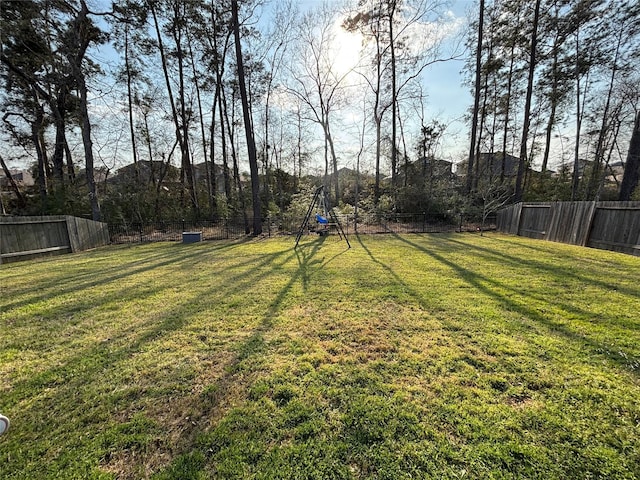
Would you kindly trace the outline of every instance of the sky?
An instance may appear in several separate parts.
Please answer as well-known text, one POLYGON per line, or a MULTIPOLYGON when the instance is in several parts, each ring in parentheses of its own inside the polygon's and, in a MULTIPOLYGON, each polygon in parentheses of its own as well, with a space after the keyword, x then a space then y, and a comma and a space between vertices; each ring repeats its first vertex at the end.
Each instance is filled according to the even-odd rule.
MULTIPOLYGON (((461 59, 438 63, 428 67, 425 73, 425 87, 428 96, 426 106, 428 113, 448 125, 442 148, 442 157, 447 160, 459 161, 461 156, 468 154, 468 124, 463 118, 473 104, 473 98, 469 87, 463 85, 463 76, 461 72, 464 66, 465 57, 461 59)), ((468 11, 473 9, 475 2, 471 0, 455 0, 450 3, 449 8, 453 17, 451 21, 458 21, 461 27, 468 24, 467 16, 468 11)), ((459 31, 453 35, 461 35, 459 31)), ((456 41, 455 37, 449 41, 456 41)))
MULTIPOLYGON (((457 162, 468 153, 468 123, 463 119, 473 102, 472 94, 469 87, 463 85, 463 77, 461 73, 467 53, 460 50, 458 45, 458 51, 462 53, 459 59, 436 63, 427 67, 423 74, 423 87, 427 97, 424 107, 427 121, 434 119, 447 125, 446 131, 442 141, 440 154, 441 158, 451 161, 457 162)), ((448 26, 449 38, 443 45, 443 56, 449 50, 456 49, 456 43, 461 41, 462 30, 468 23, 467 15, 472 11, 476 2, 472 0, 450 0, 444 10, 448 26)), ((319 4, 323 0, 301 0, 308 5, 319 4)), ((465 39, 462 39, 462 47, 465 39)))
MULTIPOLYGON (((462 160, 468 153, 469 132, 468 122, 463 119, 473 102, 472 94, 468 86, 463 85, 463 76, 461 72, 464 66, 465 57, 469 54, 459 49, 462 54, 459 59, 436 63, 427 67, 423 73, 423 87, 427 97, 423 107, 427 123, 432 119, 444 123, 447 127, 440 146, 439 156, 444 159, 456 163, 462 160)), ((443 10, 446 17, 446 22, 451 26, 447 29, 451 37, 443 44, 443 53, 454 48, 455 44, 460 42, 464 45, 463 30, 468 23, 467 15, 477 7, 475 0, 449 0, 443 10)), ((350 41, 348 33, 342 33, 339 40, 344 44, 343 55, 353 58, 353 52, 357 47, 359 40, 355 39, 350 41)), ((314 8, 323 4, 324 0, 299 0, 299 5, 302 10, 314 8)))

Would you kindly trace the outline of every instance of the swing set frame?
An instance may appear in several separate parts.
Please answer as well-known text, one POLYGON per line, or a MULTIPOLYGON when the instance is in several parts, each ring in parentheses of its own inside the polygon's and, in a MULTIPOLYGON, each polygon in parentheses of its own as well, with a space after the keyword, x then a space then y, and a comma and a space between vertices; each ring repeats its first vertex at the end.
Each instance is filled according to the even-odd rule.
POLYGON ((295 248, 298 246, 300 239, 304 233, 305 228, 307 228, 313 212, 318 206, 322 209, 326 223, 321 224, 325 227, 321 230, 316 230, 319 235, 327 235, 331 226, 335 227, 341 239, 345 240, 349 249, 351 246, 346 234, 338 218, 333 210, 330 206, 324 185, 317 188, 315 192, 306 214, 298 232, 296 238, 295 248))

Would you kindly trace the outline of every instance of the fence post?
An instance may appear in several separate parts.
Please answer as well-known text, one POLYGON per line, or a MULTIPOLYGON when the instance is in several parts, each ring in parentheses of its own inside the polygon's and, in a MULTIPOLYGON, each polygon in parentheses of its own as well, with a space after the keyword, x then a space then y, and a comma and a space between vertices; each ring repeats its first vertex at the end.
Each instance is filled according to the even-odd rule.
POLYGON ((422 233, 425 233, 426 231, 426 212, 423 212, 423 218, 422 233))
POLYGON ((517 214, 516 225, 516 229, 515 234, 519 236, 520 236, 520 231, 522 220, 522 216, 523 210, 527 209, 526 208, 523 202, 519 202, 517 205, 516 210, 517 214))
POLYGON ((590 207, 588 211, 588 216, 586 224, 586 229, 585 229, 583 237, 577 245, 583 246, 587 246, 589 242, 591 236, 591 232, 597 208, 597 202, 592 200, 590 207))

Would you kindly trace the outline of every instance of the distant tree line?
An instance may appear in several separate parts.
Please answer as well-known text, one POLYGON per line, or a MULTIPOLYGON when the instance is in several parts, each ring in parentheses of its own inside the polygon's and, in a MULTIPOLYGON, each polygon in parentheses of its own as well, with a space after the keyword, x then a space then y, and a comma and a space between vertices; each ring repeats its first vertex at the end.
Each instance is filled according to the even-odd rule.
POLYGON ((605 179, 611 175, 617 186, 609 195, 629 201, 637 184, 638 160, 638 121, 640 113, 640 48, 640 3, 626 0, 494 0, 480 0, 477 17, 470 32, 469 45, 476 56, 469 58, 467 72, 473 75, 474 105, 472 111, 471 136, 465 190, 470 193, 478 189, 483 178, 479 152, 499 152, 502 162, 497 183, 504 183, 507 153, 514 155, 519 159, 512 200, 535 199, 593 200, 605 194, 605 179), (550 161, 553 157, 560 166, 559 177, 551 178, 550 161), (624 165, 624 177, 615 175, 612 167, 615 163, 624 165), (539 165, 540 175, 527 175, 535 163, 539 165))
POLYGON ((76 214, 112 222, 189 218, 212 219, 243 216, 247 231, 259 235, 263 216, 295 210, 311 184, 325 184, 334 204, 346 211, 459 213, 472 212, 482 215, 510 201, 614 198, 637 199, 640 158, 640 79, 638 69, 638 4, 629 0, 478 0, 469 28, 445 44, 446 5, 428 0, 365 0, 323 3, 301 11, 296 1, 268 2, 257 0, 123 0, 100 12, 87 0, 1 1, 0 5, 2 136, 10 148, 0 151, 0 159, 11 193, 2 204, 9 213, 76 214), (469 109, 470 137, 468 155, 455 167, 439 158, 441 141, 449 134, 445 122, 426 114, 429 65, 465 56, 468 60, 464 71, 475 100, 469 109), (32 162, 36 185, 31 191, 12 181, 8 164, 16 160, 32 162), (614 164, 624 164, 624 176, 614 175, 614 164), (348 38, 357 39, 349 52, 342 43, 348 38))

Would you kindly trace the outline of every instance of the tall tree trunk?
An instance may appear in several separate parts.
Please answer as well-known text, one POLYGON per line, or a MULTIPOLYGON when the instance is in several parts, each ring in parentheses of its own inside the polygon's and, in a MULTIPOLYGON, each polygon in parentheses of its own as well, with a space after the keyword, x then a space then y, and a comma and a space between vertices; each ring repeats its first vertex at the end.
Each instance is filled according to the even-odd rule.
MULTIPOLYGON (((193 166, 191 160, 191 154, 189 146, 189 126, 186 103, 186 99, 184 75, 184 61, 185 55, 183 51, 182 38, 182 26, 174 24, 173 33, 176 50, 175 54, 178 62, 178 69, 180 113, 181 125, 176 124, 177 128, 181 128, 182 132, 181 138, 182 142, 180 145, 181 151, 181 165, 184 177, 187 183, 187 190, 189 194, 192 211, 195 218, 199 218, 200 212, 195 183, 193 166)), ((181 1, 177 1, 174 5, 174 15, 175 23, 182 22, 185 16, 184 5, 181 1)))
POLYGON ((85 156, 85 166, 86 178, 88 187, 92 213, 92 219, 95 221, 101 221, 101 212, 97 193, 97 189, 94 174, 94 160, 91 136, 91 125, 89 119, 87 95, 87 90, 84 78, 80 73, 80 79, 78 87, 80 92, 80 106, 81 130, 85 156))
MULTIPOLYGON (((402 115, 398 115, 398 123, 400 130, 400 137, 402 141, 403 151, 402 153, 404 162, 403 163, 404 178, 403 179, 403 187, 406 188, 408 184, 409 160, 407 150, 406 139, 404 129, 404 124, 402 120, 402 115)), ((398 114, 400 111, 398 108, 398 114)))
POLYGON ((129 26, 128 22, 125 22, 125 29, 124 33, 125 37, 124 42, 124 52, 125 68, 127 84, 127 95, 128 109, 129 127, 132 146, 132 157, 134 165, 135 182, 138 187, 140 181, 138 160, 134 122, 133 111, 132 75, 130 63, 129 46, 129 26))
POLYGON ((88 110, 88 93, 84 73, 82 70, 82 63, 87 48, 91 40, 88 36, 86 25, 88 21, 88 8, 85 0, 81 0, 78 15, 73 21, 74 47, 74 51, 69 55, 71 70, 75 80, 79 95, 79 102, 78 109, 80 120, 81 133, 85 157, 85 167, 86 177, 93 220, 97 221, 101 221, 101 213, 94 174, 94 159, 91 136, 91 127, 88 110))
MULTIPOLYGON (((216 203, 215 192, 216 188, 215 181, 215 176, 212 171, 214 167, 213 165, 209 166, 209 161, 207 147, 207 141, 205 131, 205 126, 202 105, 200 90, 196 69, 194 56, 192 46, 192 40, 188 34, 189 53, 191 62, 197 101, 199 118, 200 130, 205 168, 206 182, 210 213, 210 217, 213 219, 216 215, 216 203)), ((213 143, 213 137, 209 140, 213 143)), ((212 156, 210 160, 214 160, 212 156)))
MULTIPOLYGON (((488 87, 489 70, 485 72, 483 84, 481 89, 482 101, 482 105, 478 112, 479 118, 479 123, 475 142, 476 146, 475 153, 474 171, 472 187, 475 192, 478 188, 478 183, 483 174, 481 170, 482 167, 490 169, 487 178, 490 178, 490 173, 492 169, 493 158, 491 156, 487 158, 487 162, 483 167, 480 163, 481 155, 481 149, 486 118, 487 117, 488 87)), ((491 54, 491 47, 489 50, 489 59, 491 54)))
POLYGON ((242 54, 238 13, 238 0, 232 0, 232 14, 238 74, 238 79, 243 112, 245 131, 248 153, 251 177, 253 208, 253 235, 256 236, 262 234, 262 229, 261 208, 259 194, 259 174, 257 162, 257 155, 249 106, 246 87, 242 54))
POLYGON ((576 128, 574 152, 574 161, 572 179, 572 185, 571 200, 574 201, 578 198, 578 191, 580 180, 580 156, 579 158, 580 147, 581 129, 587 90, 588 86, 588 70, 585 81, 585 91, 583 96, 580 78, 581 73, 580 48, 580 30, 578 25, 575 31, 575 53, 576 97, 576 112, 575 116, 576 124, 576 128))
MULTIPOLYGON (((212 110, 211 129, 211 161, 215 168, 214 142, 215 118, 215 106, 217 102, 219 119, 221 144, 222 164, 223 184, 226 202, 230 204, 232 195, 231 188, 231 173, 228 162, 227 134, 225 128, 225 119, 228 115, 226 110, 227 106, 223 82, 226 57, 232 32, 227 33, 221 53, 219 48, 218 37, 216 33, 219 28, 215 8, 211 8, 211 21, 213 28, 212 38, 210 42, 214 53, 216 57, 214 60, 214 67, 216 79, 216 85, 212 110)), ((216 186, 216 181, 211 183, 216 186)))
POLYGON ((329 150, 331 154, 332 164, 334 180, 334 184, 335 204, 339 204, 340 198, 339 180, 338 175, 337 158, 335 150, 334 142, 330 130, 330 126, 327 120, 326 128, 326 132, 325 132, 329 147, 329 150))
POLYGON ((294 177, 295 189, 297 192, 299 181, 302 177, 302 162, 303 164, 302 155, 302 119, 299 105, 296 111, 297 129, 297 141, 296 148, 298 160, 298 171, 296 176, 295 173, 295 164, 294 167, 294 177))
POLYGON ((615 52, 612 61, 612 69, 604 109, 596 147, 593 170, 589 183, 587 195, 588 200, 599 188, 600 172, 604 170, 603 162, 605 145, 605 138, 607 134, 608 126, 610 105, 615 83, 616 74, 618 70, 618 59, 622 42, 623 32, 625 25, 623 24, 619 26, 620 30, 618 36, 615 52))
MULTIPOLYGON (((492 87, 493 91, 492 106, 493 110, 492 115, 492 120, 491 131, 489 137, 490 142, 489 147, 489 153, 493 160, 495 152, 495 140, 497 136, 497 127, 498 117, 497 112, 498 98, 498 94, 497 75, 494 74, 493 77, 492 87)), ((490 182, 493 182, 494 178, 493 177, 494 172, 493 163, 489 173, 490 182)))
POLYGON ((638 186, 640 174, 640 111, 636 112, 633 131, 630 142, 622 181, 620 189, 619 200, 624 201, 631 200, 633 194, 638 186))
POLYGON ((381 120, 376 114, 375 118, 376 138, 375 165, 375 175, 374 194, 374 198, 375 206, 378 206, 381 194, 380 185, 380 168, 381 146, 381 120))
MULTIPOLYGON (((381 144, 381 126, 383 114, 380 104, 382 76, 382 49, 380 43, 380 39, 379 35, 374 35, 376 47, 376 83, 374 95, 375 99, 374 103, 373 114, 376 130, 375 170, 374 199, 374 204, 377 209, 381 195, 380 182, 381 144)), ((376 19, 377 23, 377 29, 379 32, 381 28, 379 14, 376 19)))
POLYGON ((558 100, 558 90, 559 86, 558 77, 558 61, 559 39, 559 34, 556 32, 552 49, 552 55, 553 55, 551 71, 552 81, 550 97, 550 110, 545 133, 545 145, 541 169, 543 173, 547 170, 550 153, 550 147, 553 128, 555 125, 558 100))
POLYGON ((226 114, 225 118, 227 123, 227 129, 229 136, 229 140, 231 147, 231 153, 233 168, 233 177, 236 188, 237 201, 233 203, 236 208, 239 203, 242 214, 246 234, 252 232, 248 222, 244 193, 239 171, 236 145, 235 120, 235 91, 232 94, 232 104, 231 118, 230 120, 225 102, 225 110, 226 114))
POLYGON ((263 154, 264 174, 264 194, 265 204, 268 211, 271 201, 271 191, 270 180, 271 164, 270 151, 273 146, 269 144, 270 140, 269 135, 270 107, 271 85, 271 80, 269 80, 266 90, 265 107, 264 138, 263 154))
POLYGON ((396 7, 396 0, 388 0, 388 7, 389 35, 389 43, 391 59, 391 70, 392 118, 391 158, 391 175, 394 197, 396 197, 396 193, 395 189, 397 180, 397 145, 396 141, 397 137, 397 89, 395 43, 393 25, 396 7))
POLYGON ((54 101, 50 101, 55 128, 55 144, 52 158, 54 177, 59 187, 64 189, 65 185, 64 172, 64 158, 66 142, 65 127, 66 96, 67 88, 64 84, 59 86, 58 94, 54 101))
MULTIPOLYGON (((193 188, 193 174, 189 157, 188 144, 188 140, 183 137, 183 132, 174 98, 169 75, 164 45, 156 11, 153 2, 149 3, 154 23, 163 73, 171 108, 172 118, 174 123, 176 138, 181 151, 182 178, 186 180, 188 185, 193 211, 197 216, 197 200, 193 188)), ((182 93, 182 106, 184 109, 184 97, 182 93)), ((183 117, 183 122, 186 128, 186 118, 183 117)), ((183 91, 181 86, 181 93, 183 91)))
POLYGON ((515 40, 512 39, 510 57, 510 63, 507 84, 507 93, 505 109, 504 127, 504 131, 502 145, 502 154, 500 176, 500 184, 503 184, 505 180, 507 145, 509 126, 509 121, 513 80, 515 57, 514 55, 515 51, 515 40))
POLYGON ((38 173, 37 180, 41 203, 41 212, 46 213, 48 207, 47 168, 48 161, 45 148, 41 140, 41 132, 44 127, 44 113, 36 99, 37 106, 35 113, 35 118, 31 125, 31 139, 35 148, 38 162, 37 165, 37 169, 38 173))
MULTIPOLYGON (((226 140, 226 136, 228 133, 233 150, 233 138, 228 124, 229 123, 226 96, 224 86, 221 85, 220 95, 218 99, 219 105, 219 110, 221 134, 221 143, 223 166, 223 176, 225 196, 228 204, 230 203, 232 198, 231 177, 232 176, 228 162, 228 149, 226 140), (227 125, 227 133, 225 133, 225 121, 227 125)), ((233 157, 235 160, 235 153, 233 153, 233 157)))
POLYGON ((364 147, 366 126, 367 121, 366 110, 366 104, 363 104, 362 127, 360 134, 360 147, 357 154, 356 159, 356 183, 355 188, 354 211, 354 229, 357 235, 358 229, 358 219, 360 191, 360 164, 362 155, 364 151, 364 147))
POLYGON ((329 160, 329 155, 328 138, 326 134, 326 124, 323 118, 322 127, 324 131, 324 166, 325 164, 324 173, 323 184, 328 191, 329 160))
POLYGON ((475 159, 476 147, 477 128, 481 90, 481 70, 482 52, 483 36, 484 16, 485 0, 480 0, 479 7, 479 13, 478 34, 476 50, 476 60, 475 83, 474 104, 472 114, 471 135, 467 169, 466 188, 466 193, 471 193, 473 184, 474 160, 479 162, 479 159, 475 159))
POLYGON ((533 83, 536 64, 537 34, 541 0, 536 0, 533 20, 530 46, 529 67, 527 89, 525 103, 524 117, 522 135, 520 147, 520 155, 516 180, 515 193, 515 202, 522 202, 523 192, 523 182, 526 164, 528 163, 527 150, 528 135, 530 126, 531 106, 531 102, 533 91, 533 83))
POLYGON ((75 169, 73 160, 70 148, 68 143, 65 139, 64 149, 65 147, 65 156, 67 160, 67 173, 68 177, 70 180, 74 180, 76 176, 75 173, 75 169))
POLYGON ((216 152, 215 141, 216 122, 218 103, 218 97, 220 93, 219 85, 216 85, 214 96, 211 108, 211 122, 209 126, 209 134, 210 138, 209 149, 209 153, 211 164, 211 170, 210 172, 211 178, 210 182, 211 186, 211 193, 214 197, 214 205, 217 205, 217 183, 215 165, 216 152))
MULTIPOLYGON (((244 198, 242 194, 242 185, 239 179, 239 172, 236 171, 238 162, 237 155, 235 125, 236 125, 235 110, 236 92, 232 90, 231 114, 229 114, 228 106, 226 100, 226 95, 223 90, 224 107, 226 127, 229 141, 231 158, 232 163, 231 172, 234 183, 235 181, 236 190, 234 191, 231 185, 230 188, 230 196, 234 201, 233 205, 236 210, 238 207, 238 199, 241 203, 241 209, 246 216, 244 198)), ((248 227, 248 233, 250 232, 250 228, 248 227)))

